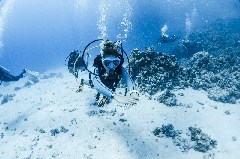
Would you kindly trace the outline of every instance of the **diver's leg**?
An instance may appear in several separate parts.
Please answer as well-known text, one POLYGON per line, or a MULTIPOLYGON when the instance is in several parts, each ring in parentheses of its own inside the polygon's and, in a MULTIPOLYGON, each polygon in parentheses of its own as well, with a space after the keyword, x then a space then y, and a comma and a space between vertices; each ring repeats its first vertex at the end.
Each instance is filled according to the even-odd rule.
POLYGON ((25 73, 26 73, 26 69, 24 69, 21 74, 20 74, 17 76, 13 76, 15 80, 16 81, 17 81, 21 78, 23 78, 25 73))
POLYGON ((20 78, 23 78, 25 73, 26 73, 26 69, 25 68, 21 74, 17 76, 19 81, 20 78))
POLYGON ((84 79, 82 78, 80 82, 78 90, 75 92, 79 93, 77 92, 82 92, 83 91, 84 79))
POLYGON ((4 81, 6 82, 13 81, 17 81, 21 78, 23 78, 25 73, 26 73, 26 72, 25 68, 22 73, 17 76, 14 76, 10 74, 5 75, 4 79, 5 77, 4 81))
POLYGON ((18 76, 14 76, 9 74, 4 76, 4 81, 7 82, 14 81, 18 81, 20 79, 20 75, 18 76))

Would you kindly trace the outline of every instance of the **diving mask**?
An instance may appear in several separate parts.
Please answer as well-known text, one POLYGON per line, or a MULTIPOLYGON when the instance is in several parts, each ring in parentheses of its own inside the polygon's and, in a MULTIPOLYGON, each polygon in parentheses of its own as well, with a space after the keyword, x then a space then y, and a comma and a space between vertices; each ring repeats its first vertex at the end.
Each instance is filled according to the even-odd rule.
POLYGON ((114 70, 120 63, 120 59, 118 57, 114 56, 108 56, 103 58, 102 57, 102 62, 105 68, 109 69, 110 70, 114 70))

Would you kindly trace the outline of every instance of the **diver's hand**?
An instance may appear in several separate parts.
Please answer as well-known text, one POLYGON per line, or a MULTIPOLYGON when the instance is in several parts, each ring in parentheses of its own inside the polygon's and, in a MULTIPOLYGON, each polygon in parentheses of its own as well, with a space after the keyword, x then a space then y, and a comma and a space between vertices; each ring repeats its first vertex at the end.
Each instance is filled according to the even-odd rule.
POLYGON ((124 104, 136 104, 139 100, 140 99, 132 96, 126 96, 114 95, 113 99, 114 99, 118 102, 124 104))
POLYGON ((139 101, 139 95, 138 91, 134 90, 130 92, 130 96, 134 99, 138 101, 139 101))

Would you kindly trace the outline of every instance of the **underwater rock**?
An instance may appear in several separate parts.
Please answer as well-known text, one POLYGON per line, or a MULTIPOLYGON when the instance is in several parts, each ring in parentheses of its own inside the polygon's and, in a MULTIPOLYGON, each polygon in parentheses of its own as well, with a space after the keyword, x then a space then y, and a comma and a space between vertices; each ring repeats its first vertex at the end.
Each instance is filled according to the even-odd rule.
POLYGON ((44 129, 42 128, 38 131, 41 133, 46 133, 44 129))
POLYGON ((103 116, 107 115, 110 116, 114 116, 116 114, 117 110, 115 109, 110 110, 108 111, 100 109, 101 110, 92 110, 86 113, 90 116, 96 116, 94 115, 99 116, 103 116))
POLYGON ((174 139, 175 137, 179 136, 180 133, 181 135, 180 131, 174 130, 174 126, 172 124, 168 124, 166 125, 162 125, 162 127, 159 127, 155 128, 154 132, 153 130, 153 133, 155 136, 159 136, 161 134, 166 135, 164 136, 168 138, 170 137, 174 139))
POLYGON ((4 133, 1 133, 0 135, 0 139, 2 139, 4 137, 4 133))
POLYGON ((179 69, 179 65, 175 56, 172 56, 157 52, 151 47, 147 47, 144 51, 139 51, 138 49, 134 49, 131 54, 130 59, 131 73, 133 78, 136 82, 142 92, 146 92, 152 95, 159 91, 159 90, 163 90, 167 88, 171 90, 174 86, 179 85, 178 76, 180 70, 179 69))
POLYGON ((128 120, 126 119, 122 118, 118 120, 121 122, 126 122, 128 120))
POLYGON ((233 136, 232 139, 232 141, 237 141, 237 137, 233 136))
POLYGON ((217 142, 217 141, 210 138, 207 134, 203 133, 201 129, 200 128, 190 127, 189 126, 189 130, 191 133, 191 140, 194 141, 193 146, 193 147, 195 151, 204 152, 204 153, 214 148, 216 148, 217 142))
POLYGON ((25 82, 25 83, 23 87, 31 87, 29 86, 33 85, 33 83, 29 81, 25 82))
POLYGON ((215 101, 219 101, 225 103, 230 103, 235 104, 237 99, 239 99, 239 93, 237 92, 232 91, 227 89, 227 90, 222 88, 216 87, 217 88, 212 88, 208 90, 208 97, 213 100, 215 101))
POLYGON ((209 98, 215 101, 235 104, 240 98, 240 45, 239 41, 240 37, 240 30, 238 29, 240 25, 240 20, 236 19, 234 20, 217 20, 205 28, 191 33, 188 40, 185 40, 181 47, 188 51, 184 57, 177 49, 173 52, 179 59, 178 61, 175 56, 173 56, 157 52, 153 48, 149 47, 142 51, 135 49, 132 52, 130 59, 131 73, 141 91, 150 95, 154 95, 159 91, 165 90, 170 90, 174 88, 178 88, 191 87, 195 89, 207 91, 209 98), (194 49, 189 50, 193 45, 194 49), (208 50, 206 51, 200 51, 202 50, 208 50))
POLYGON ((43 79, 56 78, 63 78, 64 77, 62 73, 51 73, 47 75, 45 75, 41 78, 43 79))
POLYGON ((192 52, 188 52, 187 58, 178 55, 178 51, 172 52, 180 58, 179 60, 174 56, 155 51, 151 46, 142 51, 135 49, 131 52, 130 60, 131 72, 132 76, 141 92, 153 95, 160 91, 167 90, 171 90, 175 88, 180 88, 191 87, 198 90, 204 90, 208 92, 208 97, 215 101, 235 104, 240 98, 240 43, 238 42, 240 38, 240 30, 238 29, 240 25, 240 20, 219 20, 213 23, 212 23, 206 28, 191 33, 188 40, 184 44, 185 47, 190 48, 190 46, 197 46, 196 50, 193 49, 192 52), (208 51, 201 51, 201 48, 208 51))
POLYGON ((56 128, 54 129, 53 129, 49 132, 51 132, 51 136, 55 136, 61 132, 56 128))
MULTIPOLYGON (((240 57, 238 56, 240 53, 240 49, 237 54, 233 53, 228 53, 220 54, 216 56, 211 55, 207 52, 202 51, 196 53, 188 60, 182 63, 178 62, 176 58, 172 56, 161 53, 156 52, 152 47, 144 49, 144 51, 140 51, 136 49, 132 51, 130 58, 131 74, 141 92, 146 93, 153 95, 160 91, 165 90, 171 90, 175 88, 180 88, 191 87, 198 90, 204 90, 208 92, 208 97, 213 100, 218 101, 225 103, 236 103, 237 100, 240 99, 240 57)), ((172 100, 173 103, 167 105, 173 105, 177 101, 172 100)), ((160 102, 163 102, 161 98, 159 98, 160 102)))
POLYGON ((231 115, 231 114, 230 110, 226 110, 224 113, 227 115, 231 115))
POLYGON ((61 126, 60 132, 66 133, 67 131, 68 133, 68 129, 67 129, 63 126, 61 126))
POLYGON ((14 91, 17 91, 21 89, 21 87, 16 87, 15 86, 14 91))
MULTIPOLYGON (((50 133, 51 131, 51 136, 55 136, 61 132, 64 133, 68 132, 69 130, 63 126, 61 126, 60 129, 56 128, 51 130, 50 133)), ((44 132, 45 132, 45 131, 44 130, 44 132)))
POLYGON ((3 98, 1 102, 1 106, 2 105, 14 99, 12 98, 17 94, 8 94, 2 97, 3 98))
POLYGON ((189 80, 189 85, 196 89, 202 89, 208 91, 208 97, 213 100, 218 101, 225 103, 236 103, 236 99, 240 99, 240 72, 239 68, 240 64, 240 58, 236 55, 227 54, 222 54, 215 57, 204 52, 197 53, 191 58, 189 63, 190 67, 188 68, 190 73, 189 80))
POLYGON ((191 146, 190 141, 191 140, 187 139, 181 137, 182 131, 176 130, 174 130, 174 126, 172 124, 168 124, 166 125, 162 125, 161 129, 160 127, 155 128, 155 130, 153 132, 154 135, 161 138, 164 137, 168 138, 172 138, 173 143, 174 145, 179 147, 183 153, 184 152, 190 151, 188 150, 192 148, 192 144, 191 146))
POLYGON ((217 142, 217 141, 210 138, 207 134, 203 133, 201 129, 199 128, 193 127, 189 127, 188 130, 190 131, 189 136, 189 138, 183 138, 182 135, 182 131, 176 130, 174 130, 174 126, 172 124, 168 124, 166 125, 162 125, 162 127, 157 127, 153 132, 154 135, 158 137, 161 137, 172 138, 173 144, 181 149, 182 152, 187 152, 191 149, 193 149, 196 151, 202 152, 205 153, 210 150, 214 148, 216 148, 217 142))
POLYGON ((171 107, 172 106, 177 106, 177 99, 175 94, 168 90, 165 92, 156 99, 161 103, 165 103, 164 104, 171 107))

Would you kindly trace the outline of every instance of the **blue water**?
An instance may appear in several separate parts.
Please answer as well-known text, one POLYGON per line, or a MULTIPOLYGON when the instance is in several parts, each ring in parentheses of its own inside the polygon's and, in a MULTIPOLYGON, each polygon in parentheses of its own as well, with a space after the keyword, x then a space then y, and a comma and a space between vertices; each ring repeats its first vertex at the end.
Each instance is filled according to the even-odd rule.
MULTIPOLYGON (((135 48, 144 49, 145 47, 152 46, 161 51, 162 47, 156 43, 157 39, 161 34, 161 29, 165 23, 168 27, 168 35, 174 34, 179 35, 180 39, 184 39, 188 32, 192 32, 217 19, 240 19, 240 4, 239 0, 140 0, 121 0, 117 1, 113 0, 23 0, 2 0, 0 3, 1 10, 0 17, 1 17, 0 40, 3 44, 0 49, 0 64, 9 69, 13 74, 17 74, 24 68, 41 72, 60 66, 64 66, 65 62, 64 60, 72 50, 76 49, 81 50, 91 41, 99 37, 103 37, 115 41, 118 34, 128 35, 122 38, 124 48, 128 53, 135 48), (186 23, 187 15, 191 22, 188 30, 186 23), (106 31, 99 29, 99 24, 106 27, 106 31), (124 21, 124 17, 128 24, 120 25, 124 21), (102 19, 105 12, 107 15, 102 19)), ((97 50, 93 50, 92 54, 97 54, 97 50)))

